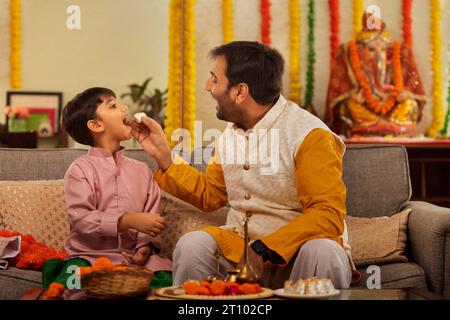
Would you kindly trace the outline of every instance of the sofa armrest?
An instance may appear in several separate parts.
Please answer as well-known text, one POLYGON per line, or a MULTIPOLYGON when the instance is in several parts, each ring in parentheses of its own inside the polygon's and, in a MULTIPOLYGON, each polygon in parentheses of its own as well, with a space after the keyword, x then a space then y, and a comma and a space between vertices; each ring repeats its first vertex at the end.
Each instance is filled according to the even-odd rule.
POLYGON ((430 290, 439 294, 449 297, 450 295, 450 208, 440 207, 427 202, 411 201, 407 205, 412 211, 409 218, 408 227, 412 259, 424 269, 430 290))

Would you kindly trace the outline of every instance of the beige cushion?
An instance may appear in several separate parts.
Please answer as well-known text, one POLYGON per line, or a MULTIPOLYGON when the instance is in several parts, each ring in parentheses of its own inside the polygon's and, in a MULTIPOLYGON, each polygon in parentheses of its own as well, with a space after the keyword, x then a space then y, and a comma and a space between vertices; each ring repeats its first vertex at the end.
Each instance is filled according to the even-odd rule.
POLYGON ((407 209, 390 217, 363 218, 357 217, 347 216, 346 221, 348 230, 349 242, 351 247, 352 257, 355 265, 359 267, 374 264, 382 264, 400 262, 407 262, 408 260, 404 253, 406 247, 407 237, 407 230, 408 216, 412 209, 407 209))
POLYGON ((64 190, 63 179, 59 180, 19 181, 0 181, 0 218, 2 223, 0 229, 6 229, 15 231, 26 234, 29 233, 33 235, 38 242, 42 242, 55 249, 63 249, 65 240, 69 232, 69 224, 66 206, 63 198, 64 190))
POLYGON ((206 226, 217 225, 217 226, 225 224, 226 216, 228 212, 229 208, 224 207, 213 212, 206 213, 187 203, 161 190, 161 207, 162 215, 165 218, 167 227, 161 234, 162 240, 162 247, 161 254, 171 258, 173 250, 179 238, 184 234, 188 232, 198 230, 206 226))

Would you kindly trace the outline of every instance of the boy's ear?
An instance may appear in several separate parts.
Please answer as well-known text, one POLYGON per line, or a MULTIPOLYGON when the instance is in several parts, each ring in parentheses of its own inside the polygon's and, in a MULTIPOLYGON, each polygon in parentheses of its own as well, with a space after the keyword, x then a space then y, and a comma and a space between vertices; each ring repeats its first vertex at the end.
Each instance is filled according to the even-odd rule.
POLYGON ((88 129, 95 133, 99 133, 104 131, 104 128, 101 121, 91 119, 91 120, 88 121, 87 124, 88 129))

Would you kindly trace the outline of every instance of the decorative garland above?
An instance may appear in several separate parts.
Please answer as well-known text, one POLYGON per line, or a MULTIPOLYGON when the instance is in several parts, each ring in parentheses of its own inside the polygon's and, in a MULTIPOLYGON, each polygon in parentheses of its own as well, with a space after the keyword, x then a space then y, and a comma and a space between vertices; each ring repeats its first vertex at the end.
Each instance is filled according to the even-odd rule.
POLYGON ((314 68, 316 60, 315 53, 314 43, 315 39, 314 35, 315 17, 315 5, 314 0, 309 0, 308 9, 308 38, 307 43, 308 41, 307 66, 306 81, 305 104, 305 108, 310 111, 309 109, 312 108, 313 103, 314 87, 314 68))
POLYGON ((329 9, 330 17, 330 52, 331 58, 334 56, 339 47, 339 31, 340 21, 339 4, 339 0, 328 0, 329 9))
POLYGON ((412 0, 403 0, 402 5, 403 24, 402 26, 403 36, 404 42, 407 46, 412 47, 412 19, 411 15, 412 5, 412 0))
POLYGON ((445 136, 450 134, 449 130, 448 132, 449 127, 450 117, 450 41, 449 43, 448 51, 449 65, 449 71, 448 75, 449 77, 448 82, 448 86, 447 105, 447 112, 444 120, 444 124, 443 128, 440 133, 441 135, 445 136))
POLYGON ((427 136, 434 138, 436 137, 443 126, 444 121, 443 117, 442 76, 442 64, 441 60, 442 56, 441 29, 441 9, 440 0, 430 0, 430 9, 431 15, 430 20, 430 35, 432 48, 431 57, 433 82, 432 97, 433 104, 432 108, 433 120, 427 132, 427 136))
POLYGON ((223 38, 223 42, 226 43, 232 42, 234 38, 233 17, 233 0, 222 0, 222 26, 223 38))
POLYGON ((11 88, 15 89, 19 89, 22 87, 21 78, 21 0, 10 0, 10 84, 11 88))
POLYGON ((169 63, 168 96, 166 111, 165 130, 166 136, 172 147, 179 141, 172 141, 171 136, 174 131, 182 128, 189 131, 192 145, 194 140, 195 102, 195 82, 196 76, 195 53, 195 37, 194 6, 195 0, 171 0, 170 5, 169 28, 169 63))
POLYGON ((362 29, 362 19, 364 12, 364 0, 353 0, 353 37, 355 40, 357 35, 362 29))
POLYGON ((261 23, 261 35, 262 43, 271 46, 272 41, 271 40, 270 34, 271 30, 271 20, 270 9, 271 3, 270 5, 270 0, 260 0, 261 23))
POLYGON ((299 105, 301 104, 301 93, 300 70, 300 33, 301 21, 300 4, 300 0, 290 0, 289 3, 290 25, 290 43, 289 47, 290 51, 290 91, 289 99, 299 105))

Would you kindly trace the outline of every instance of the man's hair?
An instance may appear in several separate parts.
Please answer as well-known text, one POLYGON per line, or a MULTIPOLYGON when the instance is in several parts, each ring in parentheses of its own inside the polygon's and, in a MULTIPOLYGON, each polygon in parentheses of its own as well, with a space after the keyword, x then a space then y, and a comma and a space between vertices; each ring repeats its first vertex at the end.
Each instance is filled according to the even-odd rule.
POLYGON ((216 58, 219 56, 224 56, 226 63, 226 69, 225 73, 229 81, 228 89, 240 83, 247 83, 251 95, 256 102, 260 104, 265 104, 274 103, 278 99, 282 89, 282 77, 284 70, 284 60, 280 53, 274 49, 257 42, 247 41, 236 41, 213 48, 210 52, 211 58, 216 58))
POLYGON ((62 121, 63 126, 69 135, 77 142, 81 144, 93 146, 93 137, 87 126, 87 122, 90 120, 96 119, 96 111, 98 106, 103 102, 102 97, 116 97, 115 93, 110 89, 99 87, 92 87, 78 94, 71 100, 67 103, 63 110, 62 121))

